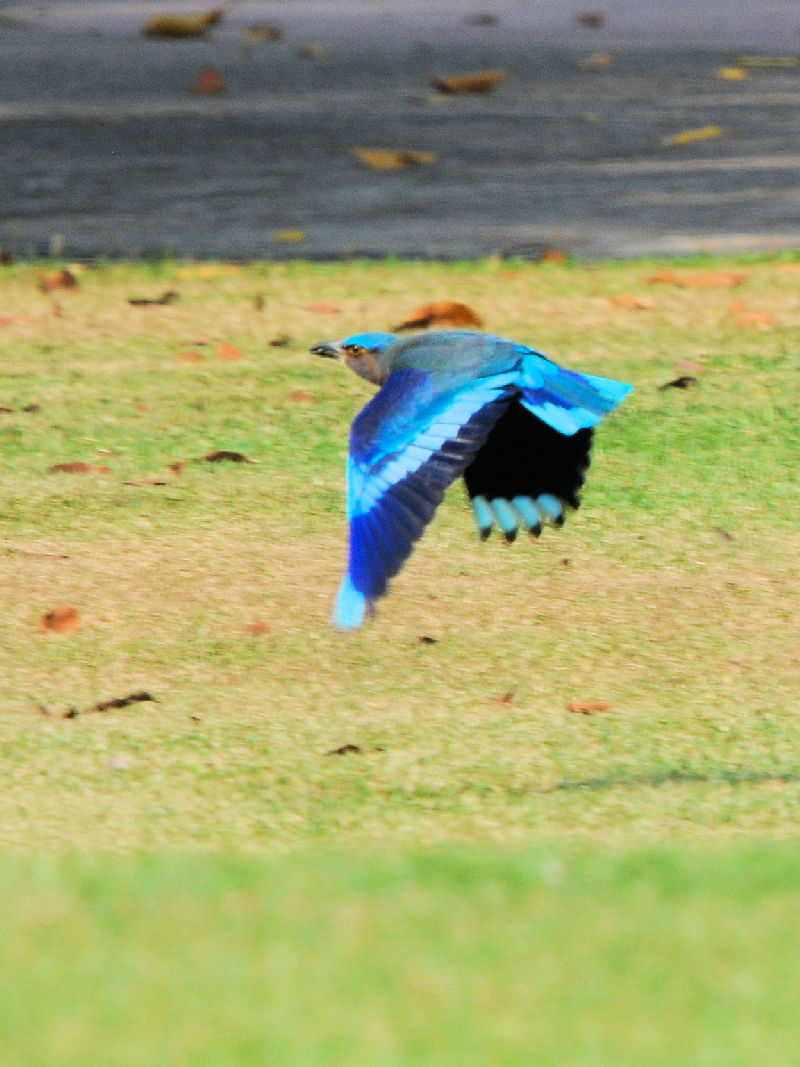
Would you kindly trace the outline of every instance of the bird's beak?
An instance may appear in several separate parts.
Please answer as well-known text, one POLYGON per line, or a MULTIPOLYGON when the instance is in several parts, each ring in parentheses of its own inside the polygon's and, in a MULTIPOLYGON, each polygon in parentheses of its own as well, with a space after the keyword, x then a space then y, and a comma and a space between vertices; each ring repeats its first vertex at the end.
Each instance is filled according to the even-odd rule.
POLYGON ((319 356, 330 358, 339 358, 341 354, 340 349, 338 344, 334 342, 320 342, 310 347, 310 352, 319 356))

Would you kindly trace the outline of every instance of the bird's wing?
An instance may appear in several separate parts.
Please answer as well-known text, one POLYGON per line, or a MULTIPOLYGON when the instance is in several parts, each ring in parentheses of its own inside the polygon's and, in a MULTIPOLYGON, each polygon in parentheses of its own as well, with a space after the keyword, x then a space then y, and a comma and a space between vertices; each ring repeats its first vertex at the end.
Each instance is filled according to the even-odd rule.
POLYGON ((376 396, 357 416, 351 429, 347 479, 349 534, 348 568, 337 597, 333 620, 340 629, 357 629, 373 602, 386 592, 389 579, 398 572, 441 501, 447 486, 464 471, 517 391, 519 374, 517 369, 474 381, 454 392, 444 389, 438 376, 406 367, 392 373, 376 396))
POLYGON ((631 390, 633 386, 613 380, 580 373, 561 368, 537 353, 527 349, 522 356, 522 373, 521 378, 522 402, 529 411, 561 434, 571 435, 582 429, 594 426, 607 414, 614 409, 631 390))
POLYGON ((480 534, 486 539, 496 523, 508 541, 513 540, 521 526, 537 537, 544 523, 563 524, 567 507, 578 508, 579 494, 589 464, 593 429, 583 428, 570 435, 560 433, 534 415, 518 399, 511 403, 492 428, 482 448, 464 472, 464 479, 480 534))

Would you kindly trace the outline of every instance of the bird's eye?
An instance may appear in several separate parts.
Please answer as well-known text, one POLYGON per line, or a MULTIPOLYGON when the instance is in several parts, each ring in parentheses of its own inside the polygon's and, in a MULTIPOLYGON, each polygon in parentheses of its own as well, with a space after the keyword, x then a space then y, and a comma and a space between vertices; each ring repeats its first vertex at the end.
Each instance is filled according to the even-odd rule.
POLYGON ((364 346, 357 344, 348 344, 343 346, 344 351, 351 355, 358 355, 364 352, 365 350, 364 346))

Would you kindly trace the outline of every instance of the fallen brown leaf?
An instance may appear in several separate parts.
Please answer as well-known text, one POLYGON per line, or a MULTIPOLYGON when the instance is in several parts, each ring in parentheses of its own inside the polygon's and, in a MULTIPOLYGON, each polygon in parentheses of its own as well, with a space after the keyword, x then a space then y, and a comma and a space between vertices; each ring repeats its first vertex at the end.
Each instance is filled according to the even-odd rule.
POLYGON ((171 14, 153 15, 145 24, 142 31, 145 36, 165 38, 194 38, 204 36, 210 27, 220 22, 223 14, 221 9, 214 9, 202 14, 184 16, 171 14))
POLYGON ((593 72, 601 71, 609 69, 613 66, 613 56, 609 53, 604 52, 594 54, 584 58, 579 61, 578 66, 583 70, 593 72))
POLYGON ((64 268, 39 277, 39 289, 43 292, 49 292, 57 290, 75 290, 78 286, 78 281, 76 275, 70 270, 64 268))
POLYGON ((292 403, 303 406, 311 406, 315 404, 315 399, 311 393, 303 389, 297 389, 290 393, 288 398, 292 403))
POLYGON ((578 714, 589 715, 598 712, 603 712, 611 709, 610 703, 603 701, 573 701, 567 704, 567 710, 573 713, 578 714))
POLYGON ((223 342, 218 345, 217 354, 218 358, 225 361, 234 361, 243 358, 243 354, 237 347, 225 342, 223 342))
POLYGON ((507 77, 507 71, 503 69, 479 71, 456 75, 440 76, 432 78, 433 85, 441 92, 449 94, 461 94, 480 93, 490 91, 502 82, 507 77))
POLYGON ((500 695, 492 698, 493 703, 504 705, 512 703, 514 695, 512 691, 508 691, 500 695))
POLYGON ((579 12, 575 17, 575 20, 578 24, 588 28, 599 28, 604 25, 606 18, 604 13, 597 11, 579 12))
POLYGON ((179 360, 186 362, 197 362, 202 361, 206 358, 200 353, 195 350, 184 350, 177 353, 176 358, 179 360))
POLYGON ((536 257, 537 262, 546 263, 561 264, 567 262, 569 257, 563 250, 555 248, 547 248, 536 257))
POLYGON ((285 347, 291 343, 291 338, 289 335, 283 334, 269 340, 268 344, 271 347, 285 347))
POLYGON ((654 308, 654 300, 632 294, 623 294, 613 294, 607 298, 608 302, 612 307, 616 307, 627 310, 648 310, 654 308))
POLYGON ((687 145, 701 141, 722 137, 725 132, 723 127, 716 125, 707 125, 707 126, 685 130, 662 138, 662 144, 669 146, 687 145))
POLYGON ((728 314, 733 317, 734 324, 741 328, 768 328, 775 325, 776 320, 772 314, 754 309, 749 309, 740 301, 732 301, 728 308, 728 314))
POLYGON ((321 302, 316 302, 307 305, 303 305, 304 310, 316 313, 339 313, 341 309, 338 306, 331 303, 321 302))
POLYGON ((223 77, 218 70, 212 67, 206 67, 201 70, 188 88, 189 92, 195 95, 220 95, 227 91, 227 87, 223 77))
POLYGON ((326 45, 320 42, 314 42, 300 47, 296 53, 298 58, 306 60, 319 60, 327 55, 328 49, 326 45))
POLYGON ((257 620, 251 623, 247 624, 243 627, 245 632, 252 636, 260 636, 271 631, 270 625, 260 620, 257 620))
POLYGON ((664 391, 670 388, 686 389, 698 384, 698 379, 690 375, 684 375, 671 380, 664 383, 658 387, 659 391, 664 391))
POLYGON ((128 298, 128 304, 135 307, 158 306, 165 306, 170 304, 179 299, 179 295, 177 291, 173 290, 167 290, 156 298, 128 298))
POLYGON ((217 450, 203 456, 201 461, 217 463, 215 462, 222 462, 247 463, 253 462, 243 454, 238 452, 225 450, 217 450))
POLYGON ((107 474, 111 472, 109 467, 102 465, 94 465, 86 463, 82 461, 69 461, 51 466, 46 473, 64 473, 75 474, 98 473, 107 474))
POLYGON ((78 612, 69 605, 58 605, 39 620, 39 628, 43 630, 62 634, 74 632, 80 625, 80 618, 78 612))
POLYGON ((354 753, 361 753, 362 749, 357 745, 350 743, 348 743, 327 752, 326 755, 344 755, 354 753))
POLYGON ((684 288, 735 288, 743 284, 751 275, 751 271, 723 271, 701 272, 681 275, 670 269, 648 276, 646 280, 647 284, 669 284, 684 288))
POLYGON ((722 527, 716 526, 712 528, 716 534, 725 542, 731 542, 734 540, 734 536, 728 531, 722 527))
POLYGON ((439 300, 421 306, 412 311, 407 320, 394 327, 394 331, 426 328, 434 324, 446 323, 458 327, 469 327, 480 329, 484 327, 484 322, 476 312, 464 303, 447 300, 439 300))
POLYGON ((400 169, 411 166, 431 165, 437 159, 434 153, 427 152, 370 148, 353 148, 353 153, 366 165, 372 169, 381 171, 400 169))

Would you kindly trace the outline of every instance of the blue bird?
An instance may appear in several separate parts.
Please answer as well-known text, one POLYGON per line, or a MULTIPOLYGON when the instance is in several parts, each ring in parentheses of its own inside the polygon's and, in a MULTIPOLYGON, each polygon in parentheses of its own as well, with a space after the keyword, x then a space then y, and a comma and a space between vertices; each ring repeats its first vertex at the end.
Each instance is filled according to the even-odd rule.
POLYGON ((351 427, 347 468, 348 566, 336 600, 332 622, 341 630, 357 629, 404 563, 443 498, 446 487, 462 474, 481 537, 486 539, 496 524, 508 542, 513 541, 520 525, 537 537, 544 524, 563 525, 566 507, 577 508, 592 443, 592 427, 617 406, 632 387, 616 381, 564 370, 528 346, 487 334, 463 330, 441 330, 401 338, 389 333, 360 333, 336 342, 321 342, 310 349, 316 355, 339 358, 357 374, 381 388, 358 414, 351 427))

